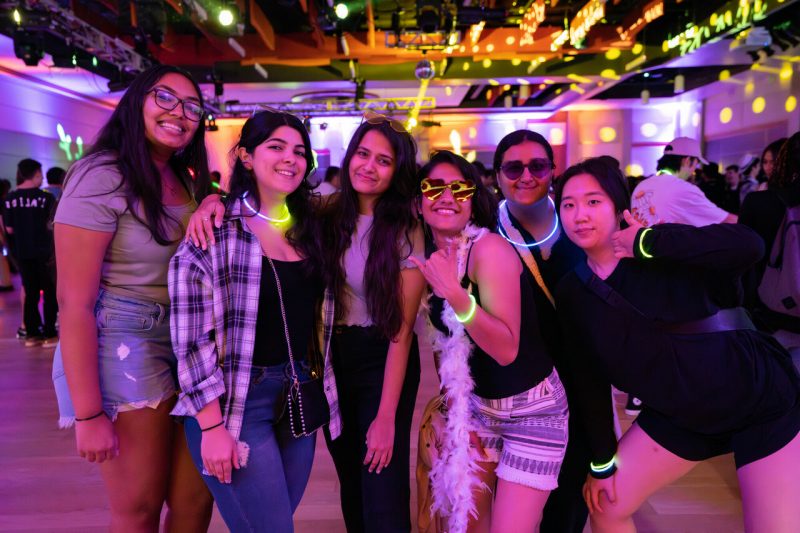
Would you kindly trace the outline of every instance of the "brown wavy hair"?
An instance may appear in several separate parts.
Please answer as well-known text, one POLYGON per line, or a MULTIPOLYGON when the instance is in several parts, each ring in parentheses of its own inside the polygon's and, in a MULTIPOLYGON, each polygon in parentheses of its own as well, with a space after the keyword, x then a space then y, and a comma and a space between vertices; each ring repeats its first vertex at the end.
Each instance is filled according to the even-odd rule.
POLYGON ((346 151, 341 167, 341 190, 323 210, 326 282, 333 290, 336 297, 336 317, 342 319, 347 311, 344 295, 346 280, 343 264, 344 254, 350 246, 357 222, 359 211, 358 194, 353 187, 349 169, 350 163, 364 136, 370 131, 378 131, 389 141, 395 155, 395 170, 388 188, 375 203, 373 221, 369 237, 369 250, 364 275, 367 308, 373 323, 386 338, 393 339, 402 327, 401 264, 402 254, 412 251, 412 232, 418 226, 413 210, 413 200, 417 188, 416 171, 416 146, 410 134, 396 131, 387 119, 378 123, 363 122, 355 132, 346 151))

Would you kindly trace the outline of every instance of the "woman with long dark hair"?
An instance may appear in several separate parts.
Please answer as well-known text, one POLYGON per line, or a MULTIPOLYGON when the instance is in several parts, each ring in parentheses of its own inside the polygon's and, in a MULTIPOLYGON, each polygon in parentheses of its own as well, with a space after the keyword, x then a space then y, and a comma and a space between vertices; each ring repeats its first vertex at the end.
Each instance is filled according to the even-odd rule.
POLYGON ((186 435, 195 464, 203 474, 227 525, 233 531, 293 531, 292 517, 307 484, 313 460, 315 435, 295 436, 286 420, 286 393, 293 375, 308 380, 310 356, 318 356, 314 342, 316 309, 323 295, 320 249, 311 208, 311 186, 307 179, 315 167, 308 133, 299 118, 283 112, 261 111, 244 123, 240 140, 232 152, 235 159, 224 221, 215 232, 216 245, 205 251, 187 242, 181 245, 171 263, 169 288, 173 304, 173 339, 178 359, 178 376, 182 391, 173 414, 186 416, 186 435))
POLYGON ((420 209, 436 250, 419 266, 432 289, 429 315, 434 349, 438 356, 438 368, 447 405, 445 447, 432 467, 433 505, 448 515, 448 531, 467 531, 468 510, 474 505, 476 515, 468 531, 525 532, 537 530, 549 492, 555 488, 567 443, 567 398, 537 323, 533 288, 513 247, 492 231, 496 225, 494 196, 483 184, 474 167, 463 158, 445 150, 435 154, 420 172, 420 209), (475 449, 469 454, 470 439, 475 449))
MULTIPOLYGON (((341 166, 341 190, 320 208, 326 285, 335 295, 336 323, 330 345, 342 423, 332 420, 324 434, 340 480, 342 510, 349 533, 411 530, 409 472, 411 423, 420 374, 419 351, 413 327, 425 281, 409 257, 424 257, 423 234, 412 209, 416 182, 416 144, 401 123, 382 115, 368 113, 353 135, 341 166)), ((220 202, 209 199, 192 218, 187 237, 200 247, 215 242, 211 226, 220 222, 220 202)))
MULTIPOLYGON (((524 274, 533 288, 532 297, 536 309, 534 326, 540 331, 566 389, 568 401, 571 405, 573 383, 565 344, 562 338, 552 295, 559 281, 585 257, 584 253, 567 238, 560 223, 555 205, 550 195, 555 171, 554 150, 541 134, 528 130, 517 130, 507 135, 499 142, 494 155, 493 165, 499 187, 505 200, 499 206, 498 230, 512 245, 525 266, 524 274)), ((541 533, 579 533, 583 531, 588 515, 588 510, 582 497, 582 487, 588 472, 589 454, 588 439, 584 429, 579 423, 570 423, 569 428, 569 440, 559 476, 558 487, 551 493, 544 510, 541 533)))
POLYGON ((741 491, 746 532, 794 532, 800 530, 800 515, 795 507, 800 499, 800 379, 785 350, 766 334, 756 331, 740 304, 739 277, 761 257, 765 248, 757 233, 741 224, 717 224, 698 228, 680 224, 659 224, 645 229, 629 212, 630 196, 619 168, 600 157, 570 167, 556 182, 556 201, 567 237, 586 252, 588 259, 562 280, 555 294, 562 326, 571 344, 579 415, 588 427, 592 446, 591 474, 584 489, 591 516, 592 531, 621 533, 635 531, 632 515, 654 492, 685 475, 700 461, 733 451, 741 491), (609 408, 611 384, 642 399, 642 413, 617 444, 609 408))
MULTIPOLYGON (((797 214, 792 221, 787 216, 788 210, 800 206, 800 132, 796 132, 790 139, 773 142, 765 151, 772 149, 776 154, 774 170, 770 169, 768 189, 748 195, 741 207, 739 222, 752 228, 762 237, 767 245, 767 252, 762 260, 758 262, 747 278, 746 290, 750 307, 762 328, 771 333, 791 354, 796 367, 800 370, 800 318, 797 307, 800 297, 791 287, 797 287, 797 283, 784 285, 783 289, 786 293, 773 295, 770 302, 771 307, 766 305, 758 292, 773 251, 786 258, 793 251, 786 249, 786 235, 793 225, 797 225, 797 214)), ((790 271, 787 258, 785 272, 790 271)), ((794 272, 795 279, 800 278, 800 273, 794 272)))
POLYGON ((327 442, 340 480, 343 515, 349 532, 398 532, 411 530, 409 472, 411 423, 420 374, 419 351, 413 328, 425 280, 409 259, 410 255, 424 256, 422 234, 412 210, 416 179, 416 148, 412 138, 399 122, 380 115, 368 114, 351 139, 341 166, 341 192, 334 198, 324 214, 326 257, 326 271, 337 302, 337 326, 333 335, 332 354, 342 420, 342 435, 327 442))
POLYGON ((115 531, 157 531, 163 502, 168 503, 167 529, 171 531, 201 531, 207 528, 211 513, 211 497, 191 463, 184 436, 169 416, 176 400, 176 361, 170 341, 170 303, 167 287, 167 265, 180 241, 185 224, 208 186, 207 158, 204 141, 203 104, 200 89, 188 74, 172 66, 155 66, 140 74, 132 83, 86 156, 70 169, 55 217, 55 234, 61 338, 55 357, 53 373, 63 428, 75 424, 78 453, 89 461, 99 463, 111 504, 111 528, 115 531))

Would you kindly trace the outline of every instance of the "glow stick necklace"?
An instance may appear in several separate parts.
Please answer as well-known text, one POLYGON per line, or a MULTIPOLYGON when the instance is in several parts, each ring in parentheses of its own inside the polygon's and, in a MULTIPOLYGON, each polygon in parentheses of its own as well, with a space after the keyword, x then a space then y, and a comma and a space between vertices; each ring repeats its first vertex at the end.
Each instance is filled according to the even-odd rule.
POLYGON ((279 224, 284 223, 290 220, 290 214, 287 207, 284 203, 284 208, 286 211, 285 217, 279 219, 277 218, 272 218, 265 215, 258 211, 253 207, 249 204, 246 198, 249 193, 245 192, 241 197, 244 204, 252 213, 259 217, 272 223, 279 224))
MULTIPOLYGON (((530 248, 542 245, 544 243, 553 237, 557 232, 559 224, 559 218, 553 199, 548 196, 548 198, 554 210, 554 224, 552 229, 548 235, 538 242, 531 243, 519 242, 512 240, 504 229, 502 225, 498 225, 499 232, 508 242, 516 246, 530 248)), ((508 201, 504 200, 500 205, 499 209, 508 209, 506 205, 508 201)))

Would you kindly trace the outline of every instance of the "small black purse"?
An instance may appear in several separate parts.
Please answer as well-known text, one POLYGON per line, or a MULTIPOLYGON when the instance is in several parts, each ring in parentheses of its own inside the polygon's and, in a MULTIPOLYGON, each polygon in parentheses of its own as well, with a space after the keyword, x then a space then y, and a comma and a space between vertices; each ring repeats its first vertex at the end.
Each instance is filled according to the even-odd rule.
POLYGON ((291 371, 290 380, 285 392, 286 402, 284 412, 287 416, 291 433, 294 438, 308 437, 330 421, 330 412, 327 398, 324 392, 321 374, 315 370, 311 370, 311 378, 305 381, 300 381, 295 368, 285 309, 283 301, 281 284, 277 272, 271 259, 267 257, 275 278, 288 350, 291 371))

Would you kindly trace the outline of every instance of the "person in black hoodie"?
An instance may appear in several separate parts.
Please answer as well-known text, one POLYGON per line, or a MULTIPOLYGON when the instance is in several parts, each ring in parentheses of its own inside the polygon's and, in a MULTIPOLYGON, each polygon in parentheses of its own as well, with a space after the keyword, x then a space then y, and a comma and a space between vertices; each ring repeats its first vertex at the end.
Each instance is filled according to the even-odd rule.
POLYGON ((556 306, 565 335, 572 346, 577 412, 589 431, 592 450, 591 474, 584 488, 594 533, 635 531, 632 515, 651 494, 689 472, 699 461, 733 451, 741 490, 746 532, 800 532, 800 514, 795 510, 800 494, 800 379, 785 350, 769 336, 756 331, 740 304, 739 277, 764 254, 763 240, 753 231, 743 225, 717 224, 698 228, 679 224, 659 224, 645 229, 629 214, 628 193, 620 170, 599 159, 590 159, 568 169, 556 184, 556 201, 567 236, 587 253, 587 260, 562 280, 556 291, 556 306), (617 446, 608 407, 597 400, 608 398, 611 384, 642 398, 645 408, 617 446), (620 229, 623 218, 629 227, 620 229))

